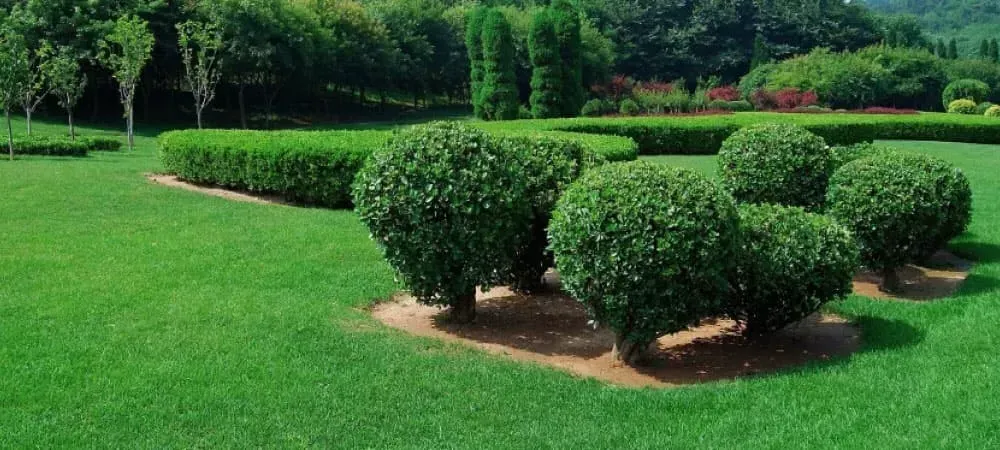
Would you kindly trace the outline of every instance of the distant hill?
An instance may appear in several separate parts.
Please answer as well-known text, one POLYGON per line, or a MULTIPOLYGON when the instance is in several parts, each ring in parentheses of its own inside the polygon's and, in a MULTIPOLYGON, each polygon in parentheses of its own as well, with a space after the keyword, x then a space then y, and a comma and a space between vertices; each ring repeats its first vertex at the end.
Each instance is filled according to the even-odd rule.
POLYGON ((875 11, 891 14, 912 14, 918 16, 928 31, 935 32, 962 29, 970 25, 981 24, 1000 24, 1000 1, 994 0, 861 0, 875 11))

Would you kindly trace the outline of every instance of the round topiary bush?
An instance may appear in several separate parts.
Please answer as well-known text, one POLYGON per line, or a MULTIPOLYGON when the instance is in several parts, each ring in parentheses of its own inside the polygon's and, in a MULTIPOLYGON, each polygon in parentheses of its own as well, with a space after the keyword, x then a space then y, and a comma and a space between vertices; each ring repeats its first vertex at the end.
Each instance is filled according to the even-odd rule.
POLYGON ((619 362, 634 363, 644 350, 661 335, 678 332, 717 312, 728 289, 727 275, 731 270, 736 233, 737 215, 733 199, 713 183, 693 171, 641 162, 607 165, 587 172, 567 190, 557 204, 550 227, 550 242, 565 289, 587 307, 596 321, 616 332, 615 357, 619 362))
POLYGON ((800 127, 782 124, 762 124, 741 129, 725 140, 719 153, 719 165, 723 183, 738 201, 748 203, 769 203, 803 207, 812 210, 818 209, 822 206, 831 170, 831 153, 823 139, 800 127))
POLYGON ((516 159, 498 140, 479 130, 454 123, 436 123, 406 130, 396 135, 388 145, 375 152, 357 176, 353 190, 357 213, 383 251, 388 262, 400 273, 405 284, 419 301, 429 304, 451 307, 451 319, 457 322, 469 322, 475 318, 475 293, 478 286, 489 287, 503 281, 514 257, 512 244, 523 239, 530 216, 530 204, 525 195, 526 187, 520 165, 510 163, 516 159))
POLYGON ((989 95, 990 91, 990 87, 984 82, 972 79, 961 79, 952 82, 947 85, 942 95, 943 105, 950 110, 950 106, 955 100, 964 99, 972 101, 974 106, 980 102, 985 101, 989 95))
POLYGON ((846 146, 839 146, 831 147, 832 166, 832 170, 836 170, 851 162, 862 158, 898 152, 899 150, 895 148, 871 142, 865 142, 846 146))
POLYGON ((967 224, 961 181, 951 181, 933 159, 925 156, 901 153, 891 153, 856 160, 837 170, 831 179, 828 197, 828 214, 853 232, 861 247, 862 263, 869 268, 881 271, 884 278, 882 289, 891 292, 898 291, 899 285, 896 268, 927 256, 940 248, 943 240, 953 238, 957 230, 967 224))
POLYGON ((734 291, 729 306, 730 316, 744 323, 744 333, 750 336, 758 336, 779 330, 816 312, 825 303, 842 297, 852 292, 852 279, 857 271, 859 263, 859 248, 848 230, 827 216, 808 213, 799 208, 774 205, 741 205, 740 210, 740 237, 736 260, 737 270, 731 283, 734 291))
POLYGON ((976 103, 972 100, 964 99, 959 99, 951 102, 948 106, 948 113, 959 114, 975 114, 976 107, 976 103))
POLYGON ((964 233, 972 221, 972 207, 973 197, 970 183, 962 170, 941 159, 922 155, 920 167, 930 175, 935 182, 939 203, 943 210, 943 222, 939 227, 931 240, 923 257, 928 257, 938 250, 945 248, 950 241, 964 233))
POLYGON ((995 105, 993 106, 992 106, 984 112, 984 116, 987 117, 991 117, 993 118, 1000 117, 1000 105, 995 105))
POLYGON ((630 116, 634 116, 638 115, 641 111, 641 109, 637 102, 631 99, 626 99, 621 102, 619 111, 621 115, 630 116))
POLYGON ((994 103, 990 102, 980 102, 976 107, 975 114, 980 115, 985 115, 986 111, 987 111, 994 106, 996 106, 994 103))
POLYGON ((532 293, 541 288, 544 274, 554 263, 552 254, 548 249, 548 227, 555 204, 566 188, 585 170, 606 163, 602 158, 584 149, 579 142, 542 136, 518 136, 505 138, 502 144, 516 157, 515 161, 521 164, 526 197, 531 205, 530 233, 524 240, 515 244, 516 254, 509 281, 513 290, 523 293, 532 293))

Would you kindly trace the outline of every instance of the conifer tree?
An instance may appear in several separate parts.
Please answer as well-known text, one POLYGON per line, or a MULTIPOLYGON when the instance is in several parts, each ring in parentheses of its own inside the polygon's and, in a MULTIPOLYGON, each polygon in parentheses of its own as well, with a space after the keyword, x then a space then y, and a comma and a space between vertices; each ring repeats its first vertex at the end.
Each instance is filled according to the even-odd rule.
POLYGON ((530 105, 533 118, 548 118, 559 117, 562 113, 562 67, 562 63, 559 44, 552 15, 548 9, 542 9, 534 16, 529 37, 529 50, 532 69, 530 105))
POLYGON ((1000 62, 1000 46, 998 46, 998 42, 995 38, 990 40, 989 44, 988 57, 989 60, 995 63, 1000 62))
POLYGON ((466 30, 465 42, 470 63, 470 100, 473 105, 475 116, 480 119, 484 118, 482 106, 481 94, 484 75, 483 62, 483 44, 482 40, 483 28, 483 24, 487 10, 480 7, 472 10, 469 15, 466 30))
POLYGON ((515 54, 511 26, 501 10, 495 8, 489 10, 484 19, 482 39, 483 45, 483 62, 484 76, 480 94, 484 120, 512 120, 517 119, 520 107, 516 78, 514 58, 515 54))
POLYGON ((989 41, 984 38, 981 42, 979 50, 979 59, 986 60, 990 59, 990 50, 989 41))
POLYGON ((947 48, 945 43, 943 39, 939 38, 937 42, 935 50, 935 54, 940 58, 945 59, 947 58, 947 48))
POLYGON ((957 42, 953 37, 949 43, 947 53, 947 59, 953 60, 958 59, 957 42))
POLYGON ((571 117, 579 115, 585 100, 582 71, 582 46, 580 13, 574 4, 569 0, 554 0, 551 7, 562 60, 562 111, 564 116, 571 117))

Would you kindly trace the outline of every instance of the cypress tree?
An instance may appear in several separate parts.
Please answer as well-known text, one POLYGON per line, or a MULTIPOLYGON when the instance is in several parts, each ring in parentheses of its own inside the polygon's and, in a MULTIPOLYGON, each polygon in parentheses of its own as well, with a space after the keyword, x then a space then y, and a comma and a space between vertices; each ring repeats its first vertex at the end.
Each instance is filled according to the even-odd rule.
POLYGON ((771 58, 769 49, 762 35, 759 32, 754 39, 751 62, 751 70, 770 62, 771 58))
POLYGON ((953 37, 949 43, 947 53, 947 58, 953 60, 958 59, 957 42, 953 37))
POLYGON ((998 47, 998 42, 996 38, 990 40, 989 44, 988 59, 993 62, 1000 62, 1000 47, 998 47))
POLYGON ((482 39, 483 45, 483 64, 484 74, 481 93, 483 115, 486 120, 517 120, 520 107, 516 79, 514 58, 515 54, 511 26, 501 11, 495 8, 489 10, 484 18, 482 39))
POLYGON ((555 29, 555 24, 549 10, 543 9, 534 15, 529 37, 529 51, 532 69, 530 105, 533 118, 546 118, 559 117, 562 113, 562 77, 561 56, 559 44, 555 29))
POLYGON ((470 99, 474 108, 474 113, 477 118, 484 118, 481 97, 482 85, 484 77, 483 60, 483 44, 482 40, 483 28, 483 24, 486 13, 486 9, 480 7, 472 10, 469 15, 466 28, 465 42, 470 63, 470 99))
POLYGON ((936 52, 935 52, 937 56, 943 59, 947 58, 947 49, 944 40, 940 37, 937 42, 936 48, 936 52))
POLYGON ((979 52, 979 58, 983 60, 988 60, 990 57, 990 44, 988 40, 984 39, 981 42, 979 52))
POLYGON ((569 117, 574 117, 580 114, 586 96, 583 84, 582 65, 581 21, 579 12, 573 3, 569 0, 553 0, 551 7, 562 60, 562 115, 569 117))

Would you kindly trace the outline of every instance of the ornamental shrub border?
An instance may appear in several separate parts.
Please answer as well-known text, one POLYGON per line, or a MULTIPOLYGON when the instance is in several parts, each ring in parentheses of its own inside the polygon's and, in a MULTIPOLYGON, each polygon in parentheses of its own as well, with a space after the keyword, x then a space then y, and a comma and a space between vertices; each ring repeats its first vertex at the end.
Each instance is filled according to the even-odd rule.
MULTIPOLYGON (((309 205, 338 208, 351 206, 351 184, 367 158, 377 149, 388 142, 393 133, 388 131, 253 131, 231 130, 185 130, 169 132, 160 136, 160 159, 167 171, 187 181, 261 193, 281 195, 292 201, 309 205)), ((629 138, 531 130, 501 130, 493 133, 499 136, 543 136, 576 141, 586 149, 608 161, 636 160, 638 147, 629 138)))
POLYGON ((694 117, 581 118, 573 119, 535 120, 479 125, 489 130, 556 130, 568 132, 630 137, 636 142, 642 155, 672 154, 717 154, 723 141, 738 130, 749 125, 772 122, 796 124, 824 138, 829 145, 846 145, 877 140, 926 140, 991 144, 1000 144, 1000 121, 983 117, 928 113, 904 115, 854 114, 817 114, 738 113, 730 115, 694 117))
MULTIPOLYGON (((75 141, 67 138, 59 138, 44 136, 34 136, 30 137, 15 137, 13 142, 15 155, 65 156, 70 157, 84 157, 93 151, 117 151, 122 147, 122 143, 119 139, 107 137, 83 137, 75 141)), ((2 136, 2 141, 6 143, 6 136, 2 136)))

